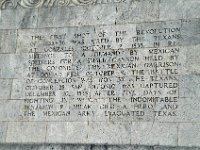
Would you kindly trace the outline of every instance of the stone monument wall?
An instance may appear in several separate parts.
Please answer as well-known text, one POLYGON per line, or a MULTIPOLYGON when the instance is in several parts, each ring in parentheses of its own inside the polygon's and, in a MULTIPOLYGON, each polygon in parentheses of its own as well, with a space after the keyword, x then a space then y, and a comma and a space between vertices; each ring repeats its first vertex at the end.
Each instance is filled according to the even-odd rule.
POLYGON ((30 144, 51 143, 79 144, 140 145, 183 146, 200 146, 200 0, 195 0, 0 0, 0 126, 0 143, 30 144))

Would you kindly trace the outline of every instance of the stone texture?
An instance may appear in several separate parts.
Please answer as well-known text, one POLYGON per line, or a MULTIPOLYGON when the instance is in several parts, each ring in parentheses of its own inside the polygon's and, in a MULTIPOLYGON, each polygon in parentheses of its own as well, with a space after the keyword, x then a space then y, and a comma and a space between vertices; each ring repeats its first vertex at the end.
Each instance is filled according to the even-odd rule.
POLYGON ((0 0, 0 143, 8 143, 8 145, 0 145, 0 149, 7 150, 54 150, 67 150, 71 149, 82 150, 165 150, 198 150, 200 138, 200 117, 199 113, 200 103, 200 69, 199 65, 200 47, 200 0, 103 0, 91 1, 71 0, 67 1, 55 0, 38 1, 28 0, 0 0), (26 145, 9 145, 14 143, 26 145), (51 145, 36 145, 46 143, 51 145))
POLYGON ((9 10, 5 10, 2 12, 1 10, 1 17, 0 22, 1 20, 0 25, 0 29, 15 29, 16 27, 16 10, 12 10, 8 9, 9 10))
POLYGON ((167 147, 155 146, 154 149, 157 150, 199 150, 199 148, 195 147, 167 147))
POLYGON ((0 143, 5 143, 6 137, 7 127, 7 123, 5 122, 0 122, 0 143))
POLYGON ((182 34, 185 38, 183 40, 186 46, 187 45, 197 45, 199 44, 198 40, 199 41, 200 36, 199 32, 200 34, 200 19, 196 19, 188 20, 184 19, 186 20, 181 20, 182 24, 182 28, 184 28, 183 32, 182 33, 182 34))
POLYGON ((10 122, 8 125, 6 141, 6 143, 43 143, 45 142, 46 132, 46 126, 47 124, 43 122, 10 122))
POLYGON ((126 123, 114 122, 90 122, 88 126, 88 137, 87 142, 90 143, 95 143, 100 144, 102 143, 107 144, 122 145, 126 144, 130 144, 131 139, 130 135, 131 131, 131 123, 127 122, 126 123), (95 140, 98 139, 98 141, 95 140))
POLYGON ((17 37, 16 39, 17 35, 16 30, 0 30, 0 53, 15 53, 16 49, 16 41, 17 37))
POLYGON ((102 7, 101 5, 92 6, 88 6, 82 7, 83 6, 75 7, 70 7, 66 9, 65 7, 62 7, 58 9, 56 8, 40 8, 39 11, 40 15, 38 21, 38 26, 39 28, 46 27, 55 27, 74 26, 103 24, 114 24, 115 20, 116 12, 116 6, 112 4, 102 7))
MULTIPOLYGON (((22 102, 24 101, 18 100, 0 100, 0 113, 1 121, 19 121, 23 119, 22 114, 23 116, 23 104, 22 102)), ((25 117, 27 121, 27 119, 25 116, 24 119, 25 117)))
POLYGON ((148 22, 157 21, 159 18, 159 0, 135 0, 131 1, 127 1, 127 3, 125 4, 118 4, 116 8, 117 9, 117 13, 116 22, 122 24, 130 23, 141 22, 148 22))
POLYGON ((63 122, 58 123, 49 123, 48 126, 47 131, 47 135, 46 139, 48 143, 83 143, 88 143, 87 140, 88 136, 87 138, 88 133, 87 126, 88 126, 87 122, 63 122), (66 134, 63 134, 64 133, 66 134))
POLYGON ((12 144, 10 145, 0 145, 2 150, 38 150, 199 150, 199 148, 193 147, 173 147, 155 146, 141 146, 125 145, 121 146, 111 145, 78 145, 80 144, 75 145, 71 145, 59 144, 61 145, 55 144, 49 144, 27 145, 20 145, 12 144))
POLYGON ((177 137, 179 137, 178 141, 178 145, 188 146, 191 147, 195 145, 198 146, 200 145, 199 143, 200 137, 200 131, 199 133, 200 128, 200 124, 196 123, 198 124, 186 123, 182 123, 184 124, 180 124, 178 130, 179 136, 177 137))
POLYGON ((24 77, 24 72, 28 70, 28 62, 26 60, 28 55, 26 54, 21 54, 23 55, 19 54, 20 55, 12 54, 4 54, 0 55, 0 78, 4 78, 11 79, 20 77, 24 77))
POLYGON ((198 18, 200 17, 198 11, 199 13, 200 3, 198 0, 187 1, 189 0, 161 0, 160 3, 160 19, 163 20, 170 20, 183 19, 194 18, 198 18))
POLYGON ((10 99, 11 98, 11 94, 12 88, 11 90, 12 86, 12 79, 0 79, 0 86, 1 84, 0 89, 0 99, 10 99))
POLYGON ((131 142, 132 144, 151 145, 166 145, 177 146, 177 137, 178 139, 177 130, 177 124, 158 123, 145 123, 143 122, 139 123, 135 122, 137 123, 133 123, 131 130, 132 130, 131 135, 131 142))
POLYGON ((0 25, 0 29, 11 29, 28 28, 33 28, 37 26, 37 9, 7 9, 2 11, 1 10, 0 25))
POLYGON ((55 145, 53 144, 49 145, 51 144, 47 145, 41 145, 37 144, 36 146, 36 144, 30 145, 24 144, 26 145, 21 144, 21 145, 10 144, 6 144, 4 145, 0 145, 1 149, 4 150, 23 150, 21 149, 28 150, 65 150, 65 146, 63 145, 55 145))

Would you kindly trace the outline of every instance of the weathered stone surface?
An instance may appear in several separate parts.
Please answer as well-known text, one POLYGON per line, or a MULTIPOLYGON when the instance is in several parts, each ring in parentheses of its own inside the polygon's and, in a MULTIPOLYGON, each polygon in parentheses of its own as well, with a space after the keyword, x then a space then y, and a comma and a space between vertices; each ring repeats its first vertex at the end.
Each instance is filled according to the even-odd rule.
POLYGON ((6 139, 6 143, 45 143, 46 132, 47 128, 46 129, 47 123, 43 122, 11 122, 9 123, 8 124, 7 135, 6 139))
POLYGON ((80 144, 73 145, 69 145, 59 144, 61 145, 55 144, 49 144, 43 145, 45 144, 31 145, 20 145, 13 144, 9 145, 1 145, 1 149, 4 150, 40 150, 199 150, 199 148, 195 147, 172 147, 154 146, 140 146, 126 145, 122 146, 108 145, 78 145, 80 144))
POLYGON ((17 37, 16 39, 17 35, 16 30, 0 30, 0 53, 15 53, 16 47, 16 43, 17 37))
POLYGON ((99 144, 103 143, 106 144, 110 144, 114 143, 114 145, 119 145, 130 144, 131 140, 130 131, 131 133, 131 123, 127 122, 123 123, 125 122, 90 122, 88 126, 88 143, 95 143, 99 144), (98 141, 95 140, 98 139, 98 141))
POLYGON ((113 24, 115 23, 116 11, 116 6, 112 4, 108 4, 110 5, 106 5, 103 7, 100 5, 93 6, 93 5, 88 6, 83 8, 77 7, 70 7, 67 9, 64 7, 58 8, 60 9, 54 8, 40 8, 39 10, 40 14, 38 22, 38 26, 39 28, 46 27, 55 27, 74 26, 88 25, 105 24, 113 24))
POLYGON ((197 0, 187 1, 189 0, 160 0, 160 19, 163 20, 170 20, 183 19, 194 18, 198 18, 200 17, 199 14, 200 2, 197 0))
POLYGON ((7 125, 7 123, 5 122, 0 122, 0 143, 5 143, 6 139, 7 125))
POLYGON ((87 142, 87 126, 87 122, 63 122, 59 123, 50 123, 48 124, 47 137, 47 142, 52 143, 83 143, 87 142), (66 134, 63 134, 64 133, 66 134))
POLYGON ((0 100, 5 99, 10 99, 11 95, 12 87, 12 79, 0 79, 0 86, 1 84, 0 89, 0 100))
POLYGON ((143 1, 138 0, 135 0, 131 1, 126 1, 126 3, 124 4, 118 4, 116 8, 117 9, 117 13, 116 22, 122 24, 130 23, 143 22, 150 22, 159 20, 159 0, 141 0, 143 1))
POLYGON ((135 122, 137 123, 133 123, 131 133, 132 144, 151 145, 167 145, 176 146, 178 145, 177 140, 178 142, 178 137, 177 132, 178 128, 177 124, 159 123, 149 123, 151 122, 145 123, 141 122, 139 123, 135 122), (164 133, 166 134, 163 134, 164 133))
POLYGON ((11 29, 28 28, 32 28, 37 27, 37 16, 38 10, 36 9, 7 9, 2 11, 1 12, 0 25, 0 29, 11 29))
POLYGON ((59 149, 88 149, 101 150, 132 149, 140 150, 181 149, 198 149, 200 138, 200 110, 200 65, 200 42, 200 2, 196 0, 76 0, 0 0, 0 143, 30 143, 57 143, 61 145, 21 145, 17 146, 1 145, 0 149, 59 149), (67 146, 63 144, 93 144, 93 145, 67 146), (148 145, 153 147, 138 146, 128 146, 131 145, 148 145), (164 146, 176 146, 174 147, 162 147, 164 146))
POLYGON ((200 132, 199 134, 200 128, 200 124, 198 123, 182 123, 184 124, 180 124, 179 127, 178 132, 179 136, 177 137, 179 137, 178 141, 179 143, 177 144, 182 145, 191 146, 195 145, 200 146, 199 142, 200 138, 200 132))

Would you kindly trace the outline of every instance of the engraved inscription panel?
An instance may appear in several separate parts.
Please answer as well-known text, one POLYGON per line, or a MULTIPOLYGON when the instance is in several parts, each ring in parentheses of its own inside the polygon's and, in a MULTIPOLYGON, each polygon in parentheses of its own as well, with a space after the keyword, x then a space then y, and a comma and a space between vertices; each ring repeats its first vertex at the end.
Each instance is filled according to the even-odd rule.
MULTIPOLYGON (((8 73, 13 81, 12 90, 9 100, 11 104, 7 107, 12 107, 17 104, 20 107, 15 107, 15 114, 1 117, 4 121, 12 119, 23 121, 27 120, 36 121, 99 121, 152 122, 156 121, 167 122, 183 122, 189 119, 194 121, 190 112, 184 104, 189 99, 196 99, 197 95, 185 95, 184 90, 189 86, 186 81, 191 68, 188 65, 188 50, 196 51, 194 47, 189 45, 188 49, 185 45, 190 37, 183 34, 196 34, 186 32, 188 22, 180 21, 164 22, 148 23, 121 25, 93 26, 38 29, 22 29, 18 31, 17 47, 16 54, 4 55, 1 60, 7 61, 13 59, 12 64, 4 68, 1 67, 1 78, 6 77, 8 73)), ((193 106, 198 108, 199 104, 193 106)), ((197 42, 192 45, 197 45, 197 42)), ((9 82, 4 85, 9 85, 9 82)))
POLYGON ((200 115, 199 111, 200 105, 200 66, 200 50, 200 21, 198 13, 199 0, 190 1, 184 0, 65 0, 0 0, 0 124, 0 142, 7 143, 54 143, 107 144, 163 145, 178 146, 199 146, 200 115))

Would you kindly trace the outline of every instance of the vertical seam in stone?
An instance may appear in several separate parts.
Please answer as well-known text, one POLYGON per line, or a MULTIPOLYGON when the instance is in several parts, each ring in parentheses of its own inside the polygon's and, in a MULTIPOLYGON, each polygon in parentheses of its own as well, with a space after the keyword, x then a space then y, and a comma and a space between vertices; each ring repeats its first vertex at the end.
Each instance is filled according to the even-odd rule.
POLYGON ((18 33, 18 28, 16 31, 17 36, 16 34, 16 42, 15 53, 14 51, 15 55, 17 53, 18 43, 18 38, 19 34, 18 33))
POLYGON ((177 144, 175 145, 179 146, 179 122, 177 125, 177 144))
POLYGON ((181 29, 183 26, 183 19, 180 19, 181 23, 181 29))
MULTIPOLYGON (((181 84, 180 80, 181 81, 179 77, 178 80, 178 101, 180 105, 180 99, 182 99, 182 96, 180 96, 180 82, 181 84)), ((181 33, 182 29, 183 23, 182 25, 183 21, 182 23, 182 18, 180 21, 180 25, 181 31, 180 29, 180 34, 182 37, 182 31, 181 33)), ((182 67, 181 68, 178 64, 177 70, 178 68, 178 76, 180 76, 180 74, 179 73, 182 67)), ((180 62, 179 58, 179 54, 178 56, 177 60, 178 58, 177 62, 179 63, 180 62)), ((182 51, 182 43, 179 47, 182 51)), ((181 43, 183 42, 182 40, 181 43)), ((179 125, 179 124, 178 123, 178 125, 179 125)), ((178 143, 177 142, 177 144, 178 144, 178 143)))
MULTIPOLYGON (((16 54, 18 45, 18 29, 16 29, 16 37, 15 42, 16 44, 14 54, 16 54)), ((14 80, 12 77, 11 81, 12 80, 11 82, 10 93, 9 99, 11 99, 12 95, 13 86, 14 80)))
POLYGON ((130 145, 132 145, 132 131, 133 121, 131 119, 130 128, 130 136, 129 134, 130 138, 130 145))
POLYGON ((14 81, 13 77, 11 80, 11 85, 10 89, 9 98, 11 101, 12 97, 12 93, 14 81))
POLYGON ((37 9, 36 22, 36 28, 38 28, 38 24, 39 16, 39 8, 37 9))
POLYGON ((160 22, 160 17, 161 9, 160 11, 161 0, 159 0, 158 3, 158 19, 160 22))
MULTIPOLYGON (((118 8, 116 3, 116 10, 115 8, 116 12, 116 17, 118 13, 118 8)), ((117 24, 116 19, 115 17, 115 26, 117 24)))
POLYGON ((85 129, 87 133, 86 136, 86 140, 87 140, 86 142, 85 140, 86 144, 89 138, 89 129, 88 131, 89 127, 89 121, 87 121, 87 128, 85 129))
MULTIPOLYGON (((3 136, 0 142, 0 145, 1 145, 1 143, 5 143, 6 142, 7 130, 8 127, 7 126, 8 126, 8 123, 6 121, 1 121, 0 123, 2 123, 3 124, 3 126, 6 126, 5 129, 3 129, 4 131, 3 131, 3 136)), ((4 127, 3 128, 4 128, 4 127)))
POLYGON ((46 122, 45 132, 45 136, 44 143, 47 143, 47 135, 48 137, 47 132, 48 126, 48 122, 46 122))
POLYGON ((5 122, 6 124, 6 128, 5 137, 5 141, 3 142, 7 143, 8 130, 9 122, 5 122))

